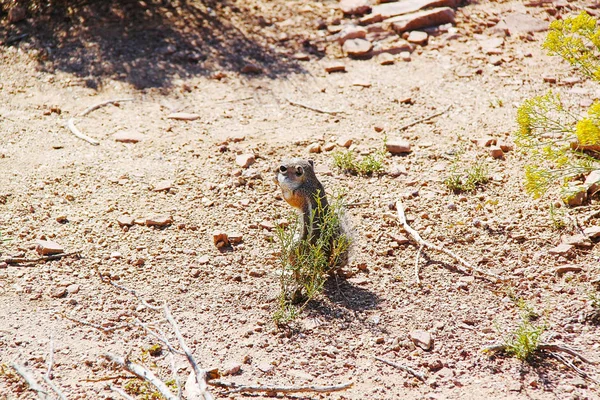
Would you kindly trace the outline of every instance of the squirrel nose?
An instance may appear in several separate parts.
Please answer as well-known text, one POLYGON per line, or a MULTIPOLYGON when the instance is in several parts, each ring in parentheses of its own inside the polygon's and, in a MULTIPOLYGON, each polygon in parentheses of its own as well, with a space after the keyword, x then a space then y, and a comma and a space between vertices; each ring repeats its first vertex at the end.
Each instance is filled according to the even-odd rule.
POLYGON ((279 168, 279 170, 281 173, 285 173, 287 171, 287 167, 283 165, 282 164, 279 168))

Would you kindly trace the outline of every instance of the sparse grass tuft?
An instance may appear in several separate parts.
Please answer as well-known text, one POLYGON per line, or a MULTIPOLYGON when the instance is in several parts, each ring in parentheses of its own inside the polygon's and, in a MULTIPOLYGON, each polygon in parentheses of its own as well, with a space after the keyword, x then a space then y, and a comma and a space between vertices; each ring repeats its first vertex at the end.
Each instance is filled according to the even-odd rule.
POLYGON ((547 328, 545 325, 535 326, 529 321, 524 319, 518 327, 514 331, 509 334, 504 343, 506 352, 511 355, 522 361, 530 361, 532 357, 538 349, 538 347, 541 342, 541 337, 547 328))
POLYGON ((311 227, 316 215, 322 215, 322 218, 318 237, 311 233, 309 237, 301 240, 297 238, 297 232, 302 232, 302 222, 299 215, 287 228, 277 227, 276 236, 280 245, 281 279, 281 291, 279 299, 279 306, 272 318, 278 326, 286 326, 297 317, 308 302, 320 294, 329 275, 340 265, 342 258, 346 255, 350 245, 350 239, 341 230, 341 217, 343 209, 343 204, 341 198, 337 198, 324 210, 317 197, 317 210, 313 210, 311 217, 311 227))
POLYGON ((479 187, 489 182, 489 172, 486 164, 479 161, 471 165, 468 169, 460 170, 459 169, 456 164, 451 168, 450 175, 444 181, 444 183, 448 189, 456 193, 473 191, 479 187))
POLYGON ((380 173, 384 170, 385 154, 382 150, 368 155, 359 160, 352 151, 338 151, 333 153, 334 165, 339 169, 345 173, 356 175, 361 175, 368 176, 380 173))
POLYGON ((552 204, 551 204, 549 208, 549 214, 552 226, 556 230, 561 230, 568 226, 568 221, 565 214, 566 214, 564 210, 559 209, 552 204))
POLYGON ((600 313, 600 293, 592 292, 588 295, 588 299, 590 300, 591 305, 595 312, 600 313))

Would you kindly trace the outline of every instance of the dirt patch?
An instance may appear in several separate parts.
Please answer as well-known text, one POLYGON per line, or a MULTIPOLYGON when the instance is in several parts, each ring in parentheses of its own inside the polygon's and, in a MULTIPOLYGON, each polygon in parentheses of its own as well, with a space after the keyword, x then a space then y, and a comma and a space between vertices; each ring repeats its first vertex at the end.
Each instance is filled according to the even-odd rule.
MULTIPOLYGON (((380 65, 378 59, 358 60, 339 58, 348 72, 327 74, 323 64, 341 53, 341 47, 316 28, 344 20, 335 2, 269 2, 167 5, 159 2, 80 5, 59 20, 60 7, 13 25, 2 15, 1 40, 28 35, 0 48, 0 210, 1 256, 35 257, 36 240, 50 240, 82 255, 30 266, 11 266, 0 268, 0 362, 16 360, 44 374, 52 336, 54 345, 54 382, 71 398, 117 398, 101 378, 123 387, 130 379, 99 356, 106 351, 126 355, 153 368, 166 381, 170 376, 170 360, 147 351, 156 341, 132 324, 136 318, 150 323, 158 317, 131 295, 102 282, 97 273, 136 290, 155 305, 167 300, 188 344, 203 367, 241 364, 240 374, 226 378, 239 383, 289 385, 355 383, 351 389, 325 397, 342 399, 375 398, 599 398, 598 387, 550 358, 531 364, 482 354, 479 349, 504 337, 520 320, 519 297, 538 313, 554 339, 598 358, 599 327, 589 320, 591 281, 598 278, 598 247, 578 248, 563 256, 548 253, 564 236, 579 232, 567 216, 548 212, 552 198, 536 202, 523 193, 522 168, 527 159, 515 149, 498 160, 473 140, 490 137, 509 142, 518 103, 552 88, 577 110, 585 99, 598 97, 598 87, 589 81, 560 85, 574 71, 539 50, 544 32, 511 35, 488 53, 494 27, 503 16, 517 12, 548 20, 571 10, 556 4, 554 16, 539 7, 526 8, 519 2, 485 2, 456 9, 457 37, 447 40, 449 32, 432 32, 429 43, 413 51, 407 63, 397 54, 393 65, 380 65), (319 178, 329 192, 345 191, 356 241, 348 278, 329 281, 324 295, 300 316, 298 331, 277 330, 272 321, 279 289, 277 251, 270 225, 292 213, 270 180, 280 159, 291 155, 314 158, 319 178), (446 246, 484 270, 513 278, 505 285, 458 272, 451 258, 425 250, 421 262, 421 287, 415 284, 414 264, 417 247, 397 240, 402 231, 391 207, 399 198, 405 203, 409 224, 428 240, 446 246), (410 154, 386 157, 386 174, 370 177, 348 176, 334 168, 332 152, 342 150, 337 139, 352 137, 357 155, 381 150, 385 138, 410 142, 410 154), (487 166, 491 181, 472 193, 452 193, 443 182, 456 166, 467 168, 478 159, 487 166), (214 246, 213 231, 240 232, 243 241, 222 252, 214 246), (375 355, 412 367, 428 375, 425 383, 374 359, 375 355), (429 332, 434 346, 427 351, 413 345, 408 335, 415 330, 429 332), (73 136, 65 125, 74 116, 78 128, 101 143, 96 147, 73 136), (105 326, 133 325, 107 334, 66 319, 63 315, 105 326), (77 116, 88 107, 106 100, 131 96, 135 101, 105 106, 84 117, 77 116), (243 169, 234 162, 239 154, 254 154, 255 163, 243 169), (199 115, 193 122, 167 119, 173 111, 199 115), (449 108, 446 113, 401 131, 399 127, 449 108), (335 144, 332 151, 308 153, 312 143, 335 144), (136 133, 137 143, 117 142, 114 134, 136 133), (582 267, 559 275, 554 268, 567 265, 582 267), (255 64, 263 73, 240 73, 248 64, 255 64), (167 226, 147 226, 146 219, 162 220, 167 226), (564 218, 565 226, 557 230, 552 218, 564 218), (308 62, 293 58, 297 52, 308 53, 308 62), (297 103, 330 113, 318 112, 292 104, 297 103), (542 78, 553 74, 556 84, 542 78)), ((35 398, 18 380, 0 376, 0 392, 4 398, 35 398)), ((183 378, 189 371, 184 357, 177 355, 175 365, 183 378)), ((591 208, 569 209, 570 217, 581 220, 591 208)), ((580 366, 598 380, 597 366, 580 366)), ((567 8, 578 9, 585 4, 571 1, 567 8)), ((594 217, 585 226, 598 224, 594 217)))

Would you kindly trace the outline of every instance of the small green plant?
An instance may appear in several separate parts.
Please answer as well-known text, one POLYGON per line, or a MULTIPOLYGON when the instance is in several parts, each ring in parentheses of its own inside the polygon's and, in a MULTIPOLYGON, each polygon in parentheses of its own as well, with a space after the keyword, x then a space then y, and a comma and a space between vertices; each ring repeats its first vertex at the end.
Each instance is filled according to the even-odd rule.
POLYGON ((322 291, 325 282, 330 274, 338 268, 347 254, 350 244, 350 238, 341 231, 341 217, 343 209, 343 204, 340 197, 336 197, 335 201, 324 208, 317 195, 317 209, 312 211, 309 225, 313 226, 316 216, 319 215, 319 229, 312 230, 306 238, 298 239, 297 232, 302 232, 302 221, 298 215, 287 228, 278 227, 276 231, 276 237, 281 248, 280 252, 281 272, 281 290, 279 298, 279 306, 273 317, 276 324, 280 326, 287 325, 295 319, 310 301, 317 297, 322 291))
POLYGON ((453 165, 450 171, 450 175, 444 180, 444 183, 448 189, 456 193, 473 191, 479 187, 489 182, 489 174, 487 165, 479 161, 469 166, 469 169, 459 169, 457 163, 453 165))
POLYGON ((349 150, 347 151, 338 151, 333 154, 334 164, 336 167, 345 173, 356 175, 363 175, 368 176, 380 173, 384 170, 385 152, 380 150, 372 154, 366 156, 359 160, 358 160, 353 152, 349 150))
POLYGON ((519 326, 512 332, 508 336, 505 340, 504 348, 507 353, 522 361, 530 361, 532 357, 536 352, 541 341, 541 337, 547 328, 545 325, 538 326, 534 326, 530 321, 523 319, 519 326))
MULTIPOLYGON (((533 162, 525 167, 525 190, 536 198, 547 192, 551 186, 559 182, 566 191, 569 181, 598 168, 598 160, 589 155, 600 152, 600 102, 596 101, 588 108, 587 115, 582 117, 570 111, 563 106, 560 96, 550 91, 546 94, 525 100, 517 112, 517 121, 519 128, 515 134, 515 142, 524 149, 533 162)), ((583 12, 576 16, 553 21, 543 47, 552 55, 560 56, 584 74, 597 82, 600 82, 600 29, 595 18, 583 12)))
POLYGON ((600 313, 600 293, 592 292, 588 295, 588 296, 591 305, 595 312, 600 313))
POLYGON ((552 225, 555 230, 562 230, 568 225, 566 216, 564 211, 555 207, 554 204, 550 204, 549 211, 549 215, 552 225))
POLYGON ((154 388, 149 382, 137 378, 135 379, 131 379, 125 382, 124 386, 124 390, 129 394, 139 399, 146 400, 161 400, 165 398, 157 391, 154 388))

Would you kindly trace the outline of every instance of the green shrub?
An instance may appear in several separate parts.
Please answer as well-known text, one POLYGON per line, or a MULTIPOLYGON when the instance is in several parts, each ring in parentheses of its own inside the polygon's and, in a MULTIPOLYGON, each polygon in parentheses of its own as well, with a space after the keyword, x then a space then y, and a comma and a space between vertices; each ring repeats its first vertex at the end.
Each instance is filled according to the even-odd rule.
POLYGON ((343 172, 355 175, 367 175, 367 176, 380 173, 384 170, 385 154, 383 151, 378 151, 373 154, 368 155, 359 160, 352 151, 338 151, 333 153, 334 165, 343 172))
POLYGON ((473 191, 477 188, 489 182, 489 172, 486 164, 478 161, 464 169, 459 169, 456 162, 450 169, 450 174, 444 181, 444 183, 448 189, 456 193, 473 191))

